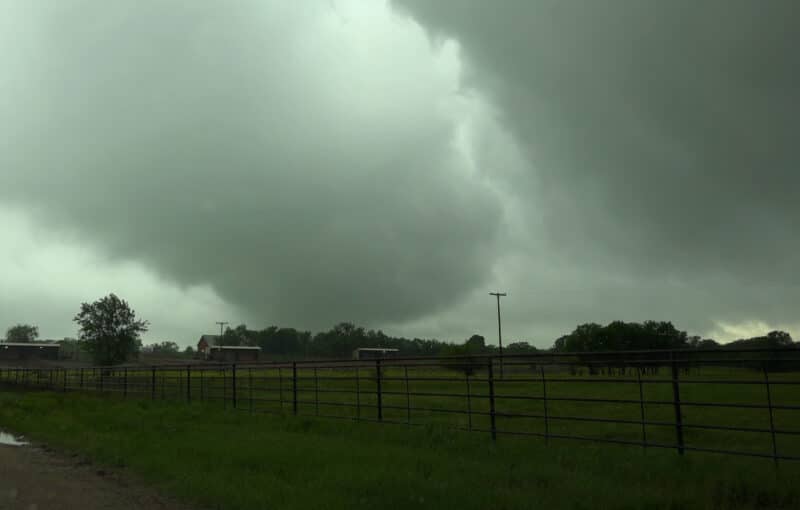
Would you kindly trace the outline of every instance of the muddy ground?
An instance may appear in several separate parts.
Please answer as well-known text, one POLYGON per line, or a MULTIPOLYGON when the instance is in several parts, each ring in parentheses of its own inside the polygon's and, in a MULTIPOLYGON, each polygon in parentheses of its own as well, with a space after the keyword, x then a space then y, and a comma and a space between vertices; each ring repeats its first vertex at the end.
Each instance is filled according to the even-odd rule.
POLYGON ((191 510, 189 507, 163 495, 126 474, 109 472, 76 456, 72 457, 54 452, 42 446, 12 446, 0 445, 0 510, 71 510, 75 509, 90 510, 125 510, 144 509, 167 510, 191 510))

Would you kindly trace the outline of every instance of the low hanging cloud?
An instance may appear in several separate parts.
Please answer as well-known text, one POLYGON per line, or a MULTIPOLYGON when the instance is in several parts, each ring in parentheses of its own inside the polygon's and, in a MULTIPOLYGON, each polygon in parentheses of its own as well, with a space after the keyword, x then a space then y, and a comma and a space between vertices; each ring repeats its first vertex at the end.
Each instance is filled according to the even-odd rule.
POLYGON ((535 268, 525 276, 529 284, 540 283, 548 301, 527 305, 543 319, 569 309, 576 320, 666 318, 699 332, 738 331, 718 324, 796 324, 796 304, 800 298, 800 237, 796 236, 800 213, 797 135, 800 130, 800 70, 796 56, 800 33, 796 2, 743 0, 610 2, 534 0, 493 3, 476 0, 392 0, 396 10, 415 19, 429 30, 433 40, 452 38, 460 45, 467 70, 467 85, 478 89, 497 107, 503 123, 524 150, 531 171, 513 181, 520 202, 528 205, 527 218, 539 246, 530 250, 535 268), (561 286, 534 275, 554 260, 567 265, 561 286), (577 276, 582 277, 583 292, 562 296, 577 276))
POLYGON ((504 210, 497 194, 476 169, 458 138, 476 107, 475 99, 459 89, 460 67, 455 44, 430 45, 422 29, 379 2, 238 2, 234 4, 159 2, 114 3, 92 0, 49 3, 15 2, 0 7, 0 37, 2 132, 0 140, 0 200, 55 232, 67 232, 106 258, 142 264, 163 280, 182 287, 208 286, 252 320, 318 328, 346 319, 370 323, 405 320, 450 306, 487 279, 504 210))
POLYGON ((95 251, 68 235, 61 235, 32 223, 24 212, 0 206, 0 222, 3 226, 3 248, 0 253, 0 336, 4 336, 6 328, 17 323, 37 324, 42 339, 56 340, 77 335, 77 327, 72 320, 79 310, 81 302, 91 302, 112 291, 124 297, 138 315, 150 321, 151 329, 143 338, 147 341, 176 340, 185 345, 192 342, 197 331, 213 331, 213 322, 220 317, 237 317, 237 311, 228 305, 206 284, 182 288, 166 283, 146 267, 138 263, 113 260, 98 255, 95 251))

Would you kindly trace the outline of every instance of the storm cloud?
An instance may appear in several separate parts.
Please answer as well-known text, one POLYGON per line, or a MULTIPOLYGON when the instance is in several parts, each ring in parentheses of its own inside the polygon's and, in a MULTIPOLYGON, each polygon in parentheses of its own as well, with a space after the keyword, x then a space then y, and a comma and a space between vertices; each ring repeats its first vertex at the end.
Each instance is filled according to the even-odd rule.
POLYGON ((475 332, 493 337, 495 312, 487 291, 505 289, 504 333, 545 346, 580 322, 656 319, 724 340, 774 327, 798 328, 796 304, 800 299, 797 139, 800 110, 799 25, 794 2, 742 0, 664 1, 465 0, 166 2, 63 1, 59 2, 0 2, 0 217, 8 233, 0 242, 0 321, 50 319, 43 331, 71 333, 65 300, 93 299, 110 290, 138 298, 158 338, 173 334, 184 345, 221 319, 318 329, 346 319, 401 334, 459 340, 475 332), (55 294, 41 278, 63 264, 55 294))
POLYGON ((800 295, 800 273, 796 270, 800 257, 800 212, 797 137, 800 130, 800 61, 796 56, 800 31, 795 2, 738 0, 604 2, 545 0, 504 2, 395 0, 394 5, 427 27, 433 39, 453 38, 459 42, 468 72, 468 85, 478 88, 497 106, 503 121, 525 152, 532 171, 514 181, 531 218, 541 219, 540 243, 546 244, 550 260, 568 260, 570 269, 562 273, 566 288, 582 273, 584 293, 593 299, 561 300, 558 284, 543 287, 559 308, 603 319, 634 315, 633 310, 665 315, 705 332, 717 321, 763 320, 780 324, 797 323, 796 304, 800 295))
POLYGON ((484 185, 458 143, 458 133, 469 114, 471 99, 459 93, 459 67, 453 46, 431 48, 421 28, 393 17, 385 5, 269 2, 170 2, 114 3, 91 1, 13 5, 4 48, 5 99, 0 200, 33 212, 45 225, 72 231, 112 258, 142 262, 166 279, 184 286, 210 284, 224 299, 246 310, 246 316, 316 329, 344 319, 370 322, 402 320, 449 305, 485 280, 487 251, 495 238, 502 211, 492 190, 484 185))

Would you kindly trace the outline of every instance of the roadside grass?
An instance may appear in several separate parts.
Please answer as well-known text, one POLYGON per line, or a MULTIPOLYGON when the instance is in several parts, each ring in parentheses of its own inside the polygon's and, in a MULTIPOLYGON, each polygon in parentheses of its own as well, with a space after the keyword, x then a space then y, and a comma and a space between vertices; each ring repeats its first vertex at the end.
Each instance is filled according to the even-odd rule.
POLYGON ((125 469, 167 492, 201 506, 224 509, 367 508, 448 508, 471 509, 552 508, 556 509, 637 508, 659 509, 800 508, 800 465, 783 461, 776 470, 770 460, 704 455, 677 456, 674 451, 576 443, 502 437, 493 445, 484 434, 454 432, 436 424, 418 427, 395 426, 308 417, 274 416, 226 410, 216 403, 130 400, 72 393, 22 392, 0 388, 0 426, 62 451, 79 453, 102 465, 125 469))

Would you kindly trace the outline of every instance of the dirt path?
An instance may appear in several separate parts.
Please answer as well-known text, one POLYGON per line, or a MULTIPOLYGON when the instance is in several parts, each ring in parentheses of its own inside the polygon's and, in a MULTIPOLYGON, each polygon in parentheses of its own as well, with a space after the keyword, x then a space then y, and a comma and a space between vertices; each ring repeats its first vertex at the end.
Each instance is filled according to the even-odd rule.
POLYGON ((67 458, 41 447, 31 446, 18 447, 0 445, 0 510, 70 510, 74 509, 95 510, 126 510, 143 509, 190 510, 186 506, 164 497, 139 482, 131 480, 127 477, 109 473, 78 458, 67 458))

